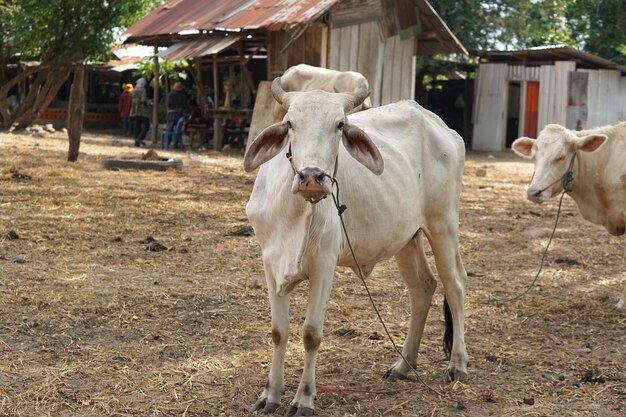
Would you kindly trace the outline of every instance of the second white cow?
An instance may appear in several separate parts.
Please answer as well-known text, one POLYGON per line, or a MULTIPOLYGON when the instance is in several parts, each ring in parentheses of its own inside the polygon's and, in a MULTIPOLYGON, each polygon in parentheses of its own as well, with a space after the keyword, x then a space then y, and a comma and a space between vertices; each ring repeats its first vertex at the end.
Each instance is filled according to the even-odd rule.
MULTIPOLYGON (((548 125, 541 131, 536 140, 525 137, 520 138, 513 142, 512 149, 519 155, 533 160, 535 164, 535 173, 526 194, 530 201, 541 203, 563 192, 563 178, 573 160, 573 176, 572 189, 569 194, 575 201, 583 218, 593 223, 603 226, 610 234, 618 236, 625 234, 626 202, 626 122, 613 126, 609 126, 583 131, 572 131, 555 124, 548 125)), ((623 310, 626 306, 626 286, 616 307, 623 310)), ((626 250, 623 260, 626 264, 626 250)))
MULTIPOLYGON (((436 116, 414 102, 406 101, 347 115, 368 96, 367 85, 363 83, 354 94, 324 92, 319 90, 308 92, 285 92, 278 77, 272 84, 273 95, 286 111, 284 120, 265 129, 250 145, 244 159, 245 170, 249 172, 260 167, 246 211, 261 246, 271 310, 273 351, 267 386, 251 409, 267 415, 279 409, 284 389, 284 363, 289 331, 289 312, 290 294, 297 284, 309 280, 309 298, 303 327, 304 367, 299 386, 286 415, 306 416, 313 414, 316 391, 315 364, 322 337, 323 323, 336 265, 356 268, 331 197, 327 198, 331 192, 333 176, 340 187, 340 200, 348 206, 343 218, 357 258, 367 276, 378 262, 395 256, 402 277, 409 291, 411 312, 403 354, 412 366, 416 364, 418 349, 433 295, 437 284, 425 256, 422 240, 424 234, 430 242, 439 276, 445 288, 446 334, 444 344, 450 356, 448 372, 455 379, 466 379, 468 358, 464 338, 464 299, 466 274, 459 251, 459 203, 464 161, 464 142, 436 116)), ((406 376, 410 368, 401 358, 384 375, 389 381, 406 376)))

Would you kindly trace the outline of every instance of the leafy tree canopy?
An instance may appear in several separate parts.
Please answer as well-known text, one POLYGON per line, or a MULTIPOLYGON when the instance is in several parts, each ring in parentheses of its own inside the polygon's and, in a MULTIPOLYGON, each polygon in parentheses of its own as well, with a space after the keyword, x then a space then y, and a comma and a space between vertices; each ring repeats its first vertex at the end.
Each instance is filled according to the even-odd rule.
POLYGON ((105 58, 110 52, 110 47, 120 29, 130 26, 163 0, 5 0, 0 5, 0 53, 5 60, 11 57, 23 60, 36 60, 42 62, 69 62, 105 58))
POLYGON ((432 5, 467 49, 474 53, 496 49, 524 49, 534 47, 554 45, 568 45, 611 60, 626 65, 626 0, 456 0, 429 0, 432 5))

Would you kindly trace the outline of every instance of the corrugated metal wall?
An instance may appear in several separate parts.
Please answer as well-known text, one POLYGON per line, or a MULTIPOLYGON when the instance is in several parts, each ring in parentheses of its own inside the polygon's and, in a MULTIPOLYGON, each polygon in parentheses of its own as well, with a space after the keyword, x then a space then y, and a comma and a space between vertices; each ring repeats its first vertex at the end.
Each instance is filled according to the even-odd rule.
POLYGON ((506 98, 505 89, 507 85, 506 79, 508 71, 508 64, 498 64, 486 63, 480 65, 475 85, 474 110, 473 118, 474 130, 472 144, 472 149, 480 151, 499 151, 503 149, 504 145, 504 139, 506 98))
POLYGON ((329 50, 329 68, 342 71, 357 71, 363 74, 368 80, 372 94, 371 98, 373 105, 378 106, 404 99, 413 99, 415 88, 415 37, 402 42, 398 35, 382 41, 377 21, 334 28, 330 31, 329 50))
POLYGON ((620 71, 614 70, 579 70, 589 73, 587 98, 588 110, 588 117, 584 128, 591 128, 611 124, 615 124, 626 119, 626 115, 624 110, 626 106, 626 90, 622 90, 622 85, 626 85, 626 77, 621 77, 620 71))

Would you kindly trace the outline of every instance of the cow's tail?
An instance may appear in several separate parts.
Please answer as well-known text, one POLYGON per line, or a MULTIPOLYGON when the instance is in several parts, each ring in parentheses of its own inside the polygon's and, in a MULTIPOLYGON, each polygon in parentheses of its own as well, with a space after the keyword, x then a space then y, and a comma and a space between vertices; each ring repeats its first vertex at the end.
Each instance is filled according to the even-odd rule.
POLYGON ((447 358, 450 358, 453 342, 453 324, 451 311, 448 303, 447 298, 444 297, 443 309, 445 324, 445 328, 443 340, 443 348, 447 358))

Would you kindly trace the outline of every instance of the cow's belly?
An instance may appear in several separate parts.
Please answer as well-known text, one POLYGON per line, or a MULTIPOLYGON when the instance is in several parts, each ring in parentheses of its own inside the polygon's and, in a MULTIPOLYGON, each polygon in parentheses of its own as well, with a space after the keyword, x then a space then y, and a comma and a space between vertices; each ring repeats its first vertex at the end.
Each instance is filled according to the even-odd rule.
MULTIPOLYGON (((422 207, 414 189, 406 192, 402 197, 390 195, 383 201, 378 201, 375 205, 366 201, 357 201, 347 204, 348 208, 344 215, 348 235, 358 261, 363 265, 371 265, 391 257, 404 247, 415 235, 422 225, 422 207), (357 222, 351 221, 355 218, 361 219, 357 222)), ((338 264, 342 266, 355 267, 353 258, 344 236, 343 239, 344 243, 338 264)))

